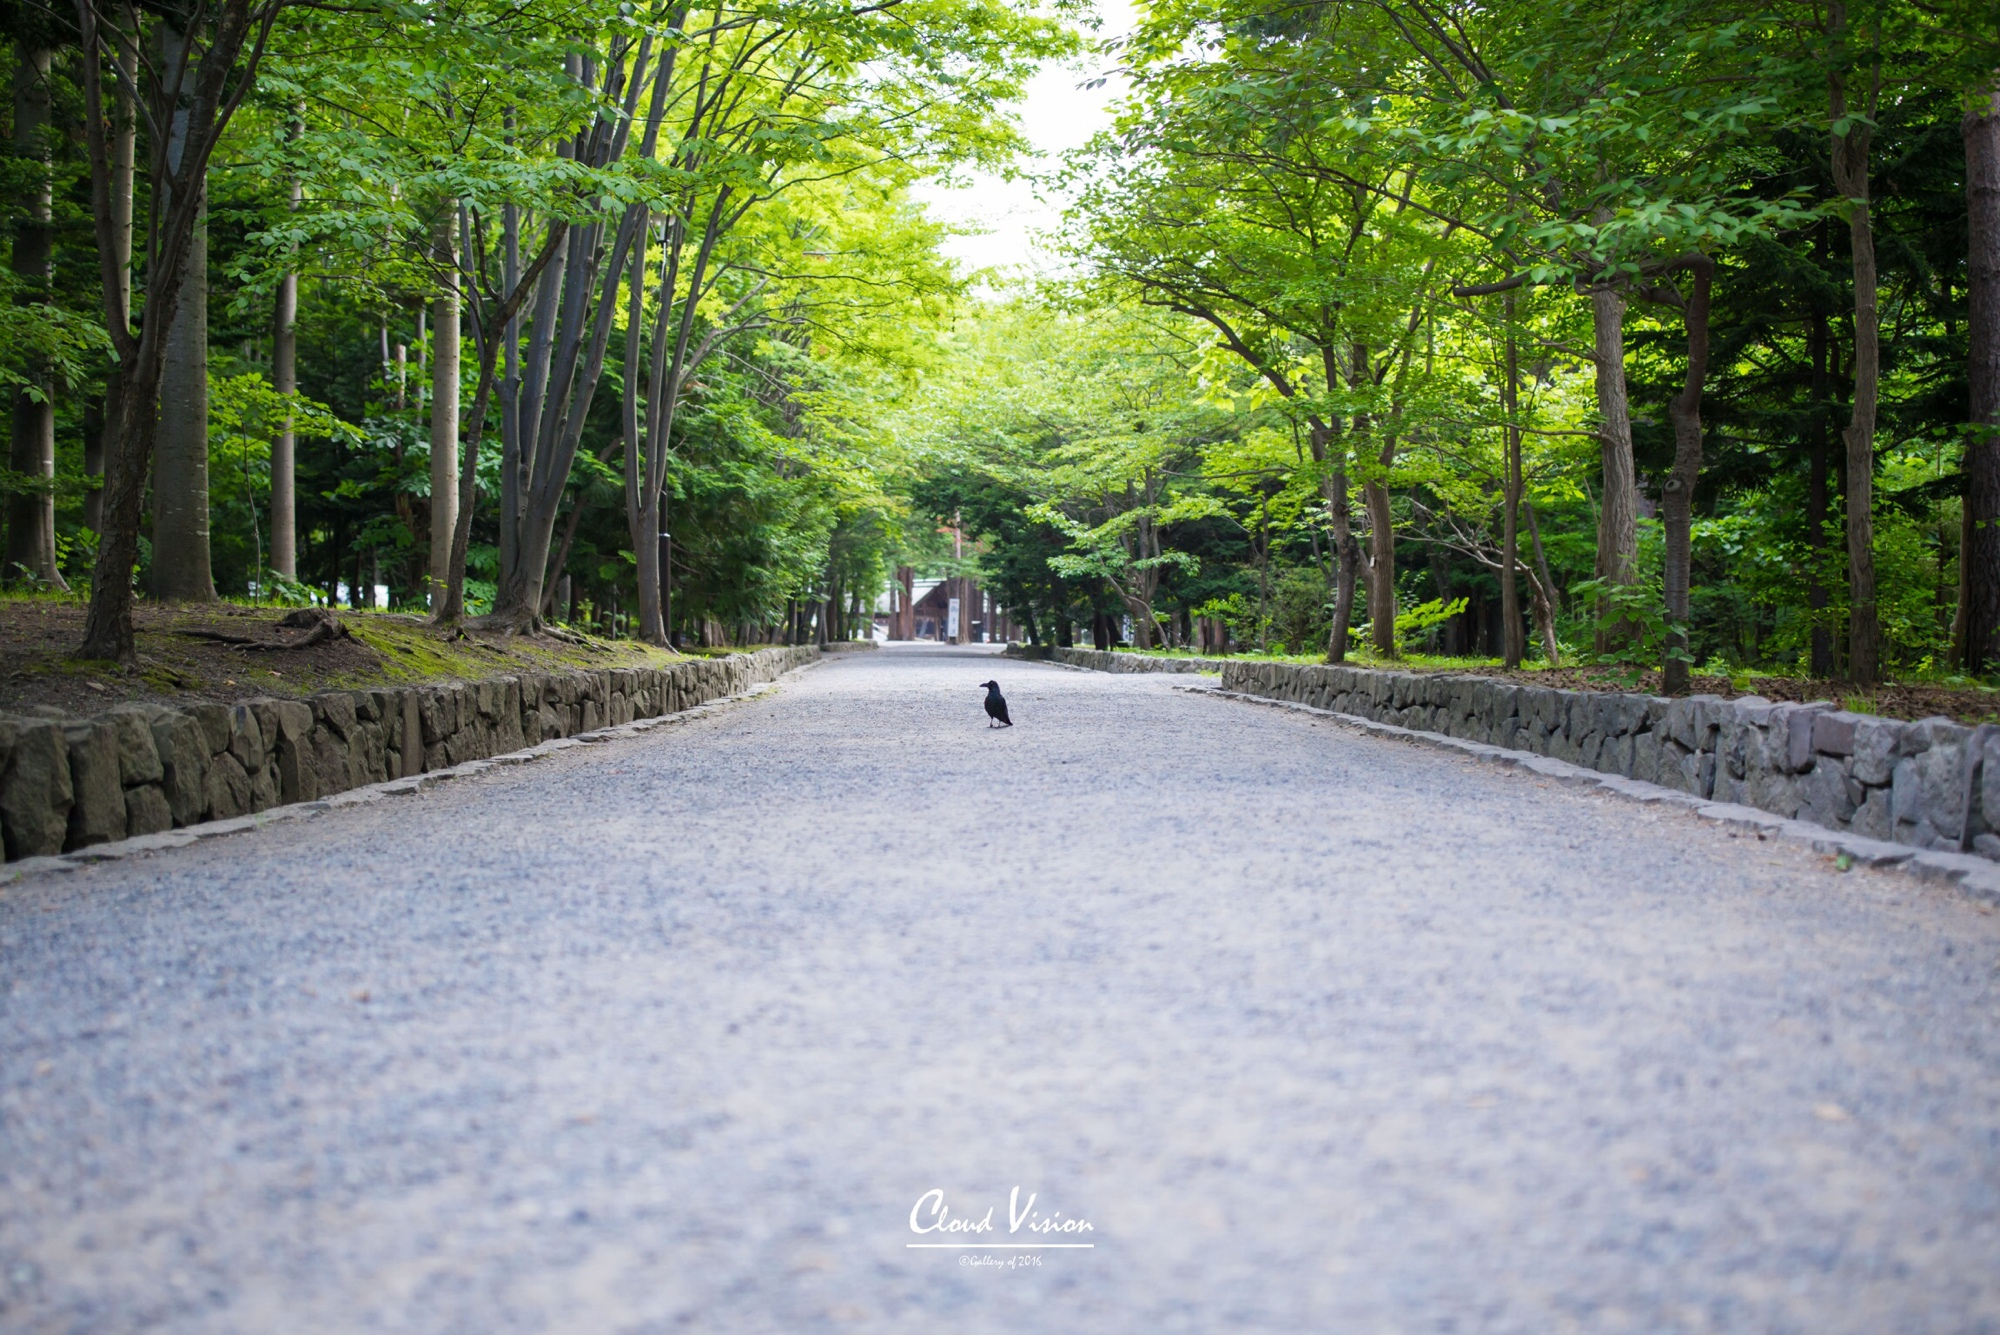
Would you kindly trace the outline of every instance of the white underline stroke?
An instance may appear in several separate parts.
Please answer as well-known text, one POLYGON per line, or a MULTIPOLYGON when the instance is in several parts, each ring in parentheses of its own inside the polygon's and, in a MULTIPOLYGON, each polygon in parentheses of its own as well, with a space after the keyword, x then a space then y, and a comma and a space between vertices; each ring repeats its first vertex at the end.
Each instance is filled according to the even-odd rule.
POLYGON ((1018 1249, 1025 1250, 1080 1249, 1093 1249, 1095 1244, 1018 1244, 965 1243, 961 1244, 906 1244, 906 1248, 917 1249, 960 1249, 983 1250, 1018 1249))

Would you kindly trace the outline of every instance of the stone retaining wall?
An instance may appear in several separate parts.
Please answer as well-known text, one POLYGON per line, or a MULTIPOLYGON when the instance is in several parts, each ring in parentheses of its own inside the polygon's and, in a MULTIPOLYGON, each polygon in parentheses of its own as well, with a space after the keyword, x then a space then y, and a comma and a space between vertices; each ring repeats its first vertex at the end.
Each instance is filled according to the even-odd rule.
POLYGON ((1838 830, 1925 849, 1969 850, 2000 861, 2000 782, 1983 783, 1984 775, 2000 771, 2000 727, 1967 728, 1941 717, 1908 722, 1842 712, 1828 702, 1789 705, 1750 696, 1731 701, 1708 695, 1678 699, 1536 687, 1474 676, 1408 673, 1340 666, 1229 661, 1223 668, 1222 690, 1305 704, 1408 728, 1529 752, 1838 830))
POLYGON ((683 710, 771 680, 820 657, 818 647, 804 646, 687 660, 659 669, 640 668, 516 674, 474 682, 324 693, 301 700, 255 699, 234 705, 126 705, 89 718, 0 716, 0 829, 8 862, 245 814, 533 746, 543 741, 683 710))
POLYGON ((1172 657, 1049 646, 1009 645, 1003 652, 1004 656, 1042 661, 1052 661, 1097 671, 1129 673, 1133 672, 1208 673, 1220 672, 1227 660, 1217 659, 1172 657))

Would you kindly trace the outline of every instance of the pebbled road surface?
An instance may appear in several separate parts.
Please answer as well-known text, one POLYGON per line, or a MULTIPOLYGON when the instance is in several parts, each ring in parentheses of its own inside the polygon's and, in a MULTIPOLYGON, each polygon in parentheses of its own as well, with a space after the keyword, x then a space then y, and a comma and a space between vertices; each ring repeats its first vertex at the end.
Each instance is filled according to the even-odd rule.
POLYGON ((0 1329, 9 1332, 680 1331, 1962 1332, 2000 1330, 2000 918, 1953 894, 1612 799, 1276 711, 1187 695, 1163 677, 1091 675, 964 652, 904 649, 828 662, 762 698, 700 720, 308 821, 0 890, 0 1329), (990 1234, 911 1233, 911 1207, 936 1187, 954 1219, 993 1215, 990 1234), (1010 1191, 1042 1219, 1088 1219, 1089 1234, 1008 1234, 1010 1191), (999 677, 1019 727, 987 732, 976 682, 999 677), (1091 1250, 1000 1250, 997 1244, 1082 1239, 1091 1250))

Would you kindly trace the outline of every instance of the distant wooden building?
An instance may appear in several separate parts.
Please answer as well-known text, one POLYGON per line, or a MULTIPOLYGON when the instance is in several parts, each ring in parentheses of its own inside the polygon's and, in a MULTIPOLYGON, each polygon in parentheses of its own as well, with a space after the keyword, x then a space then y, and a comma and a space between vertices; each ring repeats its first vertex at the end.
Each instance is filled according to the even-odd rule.
POLYGON ((957 644, 989 642, 1007 639, 1014 627, 991 594, 967 576, 938 580, 917 580, 909 567, 903 567, 890 587, 889 606, 884 613, 886 637, 891 640, 923 640, 957 644))

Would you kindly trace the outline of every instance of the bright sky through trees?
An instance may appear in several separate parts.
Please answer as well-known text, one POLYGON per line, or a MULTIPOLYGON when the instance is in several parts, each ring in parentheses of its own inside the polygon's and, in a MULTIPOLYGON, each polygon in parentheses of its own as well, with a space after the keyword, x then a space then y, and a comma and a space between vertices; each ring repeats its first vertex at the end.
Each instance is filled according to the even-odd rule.
MULTIPOLYGON (((1058 223, 1064 200, 1032 178, 1057 169, 1061 154, 1081 147, 1112 122, 1112 103, 1126 91, 1126 81, 1114 72, 1118 57, 1088 52, 1071 60, 1049 61, 1029 83, 1018 113, 1020 128, 1037 156, 1024 160, 1011 179, 989 172, 970 173, 962 187, 928 183, 912 191, 937 219, 969 233, 952 237, 941 247, 944 253, 974 269, 1008 269, 1031 273, 1059 272, 1069 266, 1050 246, 1037 243, 1036 235, 1051 232, 1058 223)), ((1099 40, 1127 35, 1136 18, 1127 0, 1096 0, 1099 40)))

